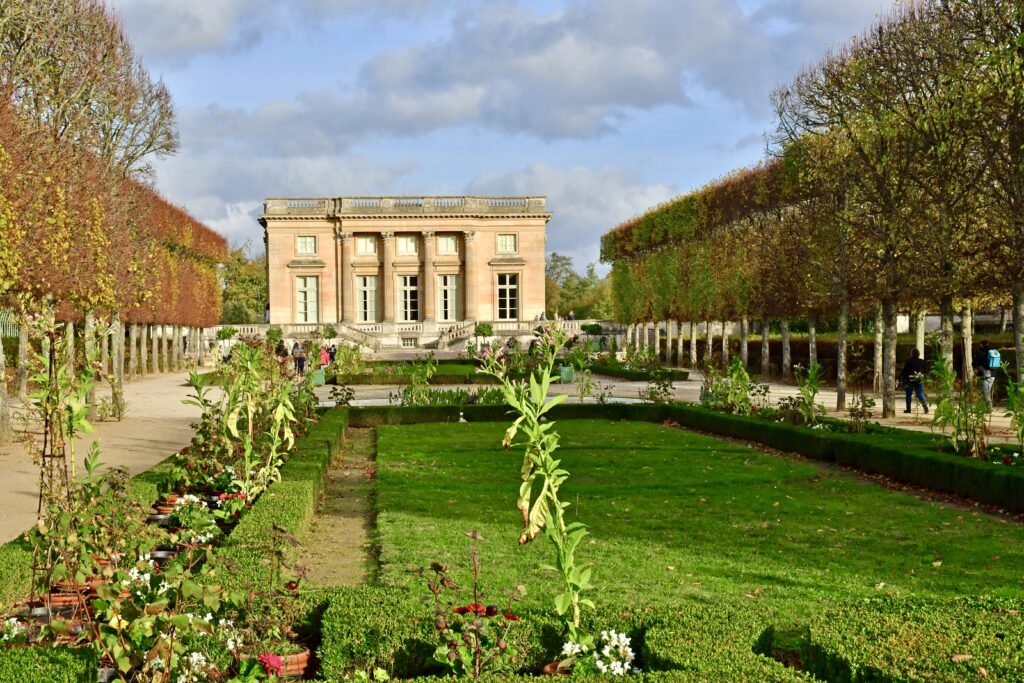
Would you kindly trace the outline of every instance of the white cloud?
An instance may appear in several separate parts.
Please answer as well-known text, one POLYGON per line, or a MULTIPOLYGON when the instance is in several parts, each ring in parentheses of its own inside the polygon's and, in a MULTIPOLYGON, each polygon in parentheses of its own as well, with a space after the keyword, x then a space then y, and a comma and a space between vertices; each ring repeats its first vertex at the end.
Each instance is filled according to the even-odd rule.
POLYGON ((600 236, 614 225, 676 195, 678 191, 670 185, 661 183, 646 183, 631 171, 615 166, 592 168, 581 166, 558 168, 539 163, 519 170, 486 174, 472 181, 466 188, 467 194, 500 195, 546 195, 552 218, 548 228, 547 252, 556 252, 573 257, 576 267, 581 270, 586 264, 598 261, 600 236))

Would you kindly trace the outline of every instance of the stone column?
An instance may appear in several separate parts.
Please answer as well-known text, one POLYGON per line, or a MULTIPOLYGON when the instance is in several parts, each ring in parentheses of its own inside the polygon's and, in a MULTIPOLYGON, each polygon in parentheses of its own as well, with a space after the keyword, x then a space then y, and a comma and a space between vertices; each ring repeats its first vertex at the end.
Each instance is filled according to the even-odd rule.
POLYGON ((389 231, 381 234, 383 243, 383 293, 383 322, 388 323, 393 323, 395 319, 396 300, 395 295, 395 285, 393 269, 393 264, 395 256, 394 233, 389 231))
POLYGON ((464 241, 463 257, 464 261, 464 297, 463 316, 464 320, 477 320, 478 309, 472 306, 476 293, 474 280, 476 276, 475 250, 474 246, 475 231, 465 231, 463 235, 464 241))
POLYGON ((350 324, 356 321, 356 312, 354 288, 354 276, 352 270, 354 237, 352 232, 339 232, 338 237, 341 243, 341 263, 338 276, 341 281, 342 315, 341 321, 346 324, 350 324))
POLYGON ((431 231, 422 232, 423 239, 423 283, 419 290, 423 298, 422 313, 422 320, 426 322, 432 322, 435 318, 436 294, 436 277, 434 269, 435 245, 435 233, 431 231))

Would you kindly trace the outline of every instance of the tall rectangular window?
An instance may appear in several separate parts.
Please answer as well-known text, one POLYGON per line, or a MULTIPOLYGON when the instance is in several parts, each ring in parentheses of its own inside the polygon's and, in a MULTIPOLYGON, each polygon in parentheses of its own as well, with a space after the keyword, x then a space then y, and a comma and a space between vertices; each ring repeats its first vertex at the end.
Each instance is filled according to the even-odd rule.
POLYGON ((517 254, 517 234, 499 234, 497 237, 497 252, 500 254, 517 254))
POLYGON ((518 320, 518 274, 498 274, 498 320, 518 320))
POLYGON ((360 322, 375 323, 378 319, 377 313, 378 291, 377 283, 378 279, 377 276, 360 276, 357 278, 358 290, 358 318, 360 322))
POLYGON ((298 276, 296 280, 296 323, 318 323, 318 278, 314 276, 298 276))
POLYGON ((363 235, 363 236, 356 236, 356 251, 357 255, 373 255, 377 253, 377 240, 376 236, 363 235))
POLYGON ((401 322, 411 322, 419 320, 419 307, 418 276, 399 276, 399 302, 400 306, 399 315, 401 322))
POLYGON ((458 287, 458 275, 440 275, 438 285, 438 310, 439 320, 447 322, 456 321, 460 319, 458 302, 459 298, 458 287))
POLYGON ((439 255, 454 255, 458 253, 457 244, 457 237, 454 235, 439 235, 437 238, 437 251, 439 255))
POLYGON ((296 239, 296 255, 301 256, 307 256, 316 255, 316 236, 298 236, 296 239))
POLYGON ((414 235, 400 235, 397 239, 398 255, 404 255, 408 256, 417 254, 418 238, 414 235))

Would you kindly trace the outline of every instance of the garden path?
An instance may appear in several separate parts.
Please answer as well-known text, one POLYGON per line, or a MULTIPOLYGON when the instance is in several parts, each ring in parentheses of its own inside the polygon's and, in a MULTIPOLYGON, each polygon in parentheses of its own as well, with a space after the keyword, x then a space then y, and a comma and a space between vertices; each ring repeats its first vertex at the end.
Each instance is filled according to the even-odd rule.
MULTIPOLYGON (((90 445, 94 440, 99 442, 102 454, 101 461, 109 467, 125 466, 132 475, 149 469, 190 442, 192 434, 191 423, 199 418, 199 409, 181 403, 191 391, 187 385, 187 372, 152 376, 124 384, 128 407, 126 416, 121 422, 97 422, 95 432, 76 440, 75 449, 79 473, 90 445)), ((32 462, 23 445, 15 443, 0 447, 0 470, 3 474, 0 490, 0 544, 10 541, 32 526, 36 520, 39 470, 32 462)), ((13 408, 19 411, 20 405, 15 399, 13 408)), ((102 388, 97 394, 104 396, 102 388)))

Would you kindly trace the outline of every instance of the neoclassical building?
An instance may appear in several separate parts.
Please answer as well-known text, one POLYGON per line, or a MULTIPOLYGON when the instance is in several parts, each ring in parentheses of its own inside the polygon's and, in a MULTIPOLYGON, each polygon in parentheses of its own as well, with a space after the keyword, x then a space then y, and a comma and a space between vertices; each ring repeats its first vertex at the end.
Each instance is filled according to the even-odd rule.
POLYGON ((294 198, 266 199, 260 222, 265 230, 269 291, 269 322, 274 325, 306 326, 330 324, 344 332, 375 336, 377 346, 418 347, 436 342, 441 334, 468 328, 470 322, 492 322, 498 330, 525 329, 544 312, 544 260, 546 225, 550 218, 544 197, 380 197, 294 198))

